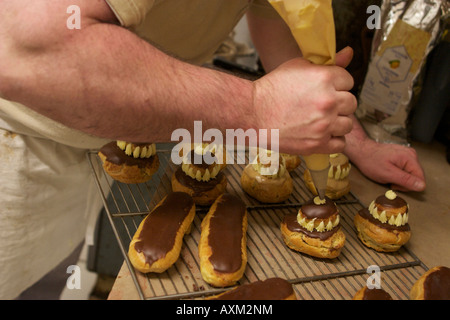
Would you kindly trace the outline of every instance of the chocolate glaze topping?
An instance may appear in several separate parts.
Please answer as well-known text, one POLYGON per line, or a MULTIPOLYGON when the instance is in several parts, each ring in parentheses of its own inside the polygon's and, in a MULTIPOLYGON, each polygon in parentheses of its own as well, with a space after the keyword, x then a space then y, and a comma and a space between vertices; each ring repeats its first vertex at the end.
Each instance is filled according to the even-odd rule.
POLYGON ((205 192, 207 192, 213 189, 222 182, 225 177, 223 172, 219 172, 215 178, 208 181, 199 181, 190 177, 183 172, 180 166, 175 173, 175 177, 178 181, 178 182, 194 191, 194 196, 201 196, 205 192))
POLYGON ((446 267, 440 267, 435 271, 431 273, 427 277, 424 282, 424 300, 450 300, 450 268, 446 267))
POLYGON ((181 192, 174 192, 169 194, 161 205, 156 208, 147 216, 137 242, 134 245, 137 252, 144 254, 146 261, 150 266, 156 261, 165 257, 168 252, 173 248, 178 230, 186 217, 189 213, 194 204, 192 197, 185 193, 181 192))
POLYGON ((116 141, 112 141, 101 148, 99 152, 106 156, 107 161, 117 165, 121 165, 125 164, 131 166, 137 166, 141 168, 149 166, 154 160, 155 162, 155 157, 153 156, 149 158, 135 158, 131 156, 126 155, 125 152, 118 147, 116 141))
POLYGON ((367 287, 366 287, 363 293, 362 301, 363 300, 393 300, 391 296, 385 291, 383 289, 379 289, 375 288, 374 289, 370 289, 367 287))
POLYGON ((262 281, 258 281, 240 286, 235 289, 229 291, 211 300, 283 300, 290 296, 290 295, 294 294, 292 286, 289 282, 283 279, 279 278, 272 278, 262 281))
POLYGON ((297 214, 294 213, 290 214, 286 214, 284 217, 283 222, 291 232, 300 232, 312 238, 318 238, 323 241, 329 238, 335 233, 339 230, 340 226, 335 227, 331 230, 322 232, 316 231, 309 231, 301 226, 298 222, 297 218, 297 214))
POLYGON ((212 250, 212 255, 208 258, 215 270, 219 272, 228 273, 236 272, 242 266, 242 260, 241 243, 244 236, 243 231, 243 221, 246 214, 246 207, 241 199, 231 194, 226 193, 221 196, 214 213, 210 220, 209 228, 208 243, 212 250))
POLYGON ((301 206, 301 213, 309 219, 317 218, 318 219, 325 219, 329 218, 334 215, 337 211, 337 209, 333 201, 327 197, 325 197, 325 201, 326 200, 325 204, 317 205, 315 204, 313 199, 310 200, 301 206))
POLYGON ((377 226, 388 230, 409 231, 410 231, 410 227, 408 223, 402 226, 399 226, 391 225, 388 223, 383 223, 372 216, 367 208, 362 208, 358 213, 361 217, 369 221, 377 226))
POLYGON ((375 201, 375 203, 387 208, 400 208, 406 206, 407 206, 407 204, 405 200, 398 196, 395 199, 391 200, 385 197, 387 196, 384 195, 380 195, 382 196, 377 197, 375 201))

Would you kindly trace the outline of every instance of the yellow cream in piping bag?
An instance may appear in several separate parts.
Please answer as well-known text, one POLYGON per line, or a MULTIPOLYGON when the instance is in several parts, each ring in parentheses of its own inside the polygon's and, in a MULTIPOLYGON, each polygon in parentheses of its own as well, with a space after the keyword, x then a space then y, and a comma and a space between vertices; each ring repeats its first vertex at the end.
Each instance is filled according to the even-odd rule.
MULTIPOLYGON (((301 51, 304 58, 315 64, 324 65, 331 65, 335 64, 336 45, 334 19, 332 5, 332 0, 269 0, 270 3, 287 24, 301 51)), ((329 155, 325 154, 315 154, 308 156, 303 156, 306 165, 310 171, 314 183, 319 194, 320 198, 324 198, 328 177, 329 165, 329 155)))

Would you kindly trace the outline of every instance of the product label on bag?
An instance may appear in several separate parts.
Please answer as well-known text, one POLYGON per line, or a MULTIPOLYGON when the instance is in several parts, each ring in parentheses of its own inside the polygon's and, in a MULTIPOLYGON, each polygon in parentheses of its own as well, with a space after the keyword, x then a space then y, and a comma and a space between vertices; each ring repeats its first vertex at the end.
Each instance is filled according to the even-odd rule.
POLYGON ((424 58, 426 49, 431 37, 429 33, 413 27, 401 20, 398 20, 392 30, 388 38, 383 43, 376 55, 373 58, 370 64, 363 88, 360 96, 361 102, 388 115, 392 115, 397 113, 400 107, 407 105, 411 98, 413 81, 421 65, 424 58))

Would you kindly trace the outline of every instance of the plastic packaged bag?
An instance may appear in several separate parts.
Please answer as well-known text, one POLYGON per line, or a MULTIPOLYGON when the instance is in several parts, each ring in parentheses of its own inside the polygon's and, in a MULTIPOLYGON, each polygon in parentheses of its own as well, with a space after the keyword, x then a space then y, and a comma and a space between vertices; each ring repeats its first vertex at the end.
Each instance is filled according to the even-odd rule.
POLYGON ((356 114, 369 136, 378 142, 408 144, 407 137, 407 123, 418 78, 421 74, 426 57, 434 47, 441 32, 441 18, 448 10, 449 1, 445 0, 383 0, 381 7, 381 28, 376 30, 372 45, 371 59, 363 86, 359 96, 359 106, 356 114))

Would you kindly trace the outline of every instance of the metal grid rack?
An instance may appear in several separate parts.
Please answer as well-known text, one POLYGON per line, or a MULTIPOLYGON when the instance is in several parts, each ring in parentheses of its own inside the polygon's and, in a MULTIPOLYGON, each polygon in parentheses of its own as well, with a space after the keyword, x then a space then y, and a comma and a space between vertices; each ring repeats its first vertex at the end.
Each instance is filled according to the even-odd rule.
MULTIPOLYGON (((242 190, 239 181, 244 165, 228 165, 225 171, 228 182, 227 191, 237 195, 247 204, 248 216, 247 247, 248 261, 246 271, 239 284, 243 284, 272 277, 281 277, 291 282, 299 299, 312 299, 337 300, 350 299, 365 284, 368 277, 367 268, 372 265, 379 266, 382 273, 382 286, 395 299, 408 299, 410 289, 414 283, 428 268, 405 246, 395 253, 379 253, 364 246, 357 237, 353 222, 354 214, 365 206, 351 193, 336 201, 341 217, 341 225, 346 237, 346 243, 339 257, 331 260, 314 258, 289 249, 283 242, 279 227, 285 213, 295 212, 303 203, 311 198, 312 194, 304 184, 302 176, 305 169, 303 164, 290 174, 294 181, 294 192, 288 200, 281 204, 262 204, 249 196, 242 190)), ((198 243, 201 231, 200 224, 208 208, 197 208, 190 234, 185 236, 180 257, 176 263, 163 274, 143 274, 133 268, 127 256, 128 246, 141 221, 148 213, 171 189, 171 177, 176 167, 170 160, 170 150, 160 150, 158 154, 160 161, 160 168, 153 178, 147 183, 132 185, 111 180, 104 171, 96 152, 89 152, 87 156, 115 236, 139 295, 140 299, 199 299, 225 290, 211 287, 201 278, 198 254, 198 243)))

